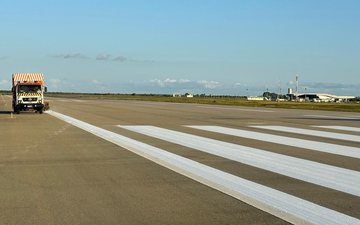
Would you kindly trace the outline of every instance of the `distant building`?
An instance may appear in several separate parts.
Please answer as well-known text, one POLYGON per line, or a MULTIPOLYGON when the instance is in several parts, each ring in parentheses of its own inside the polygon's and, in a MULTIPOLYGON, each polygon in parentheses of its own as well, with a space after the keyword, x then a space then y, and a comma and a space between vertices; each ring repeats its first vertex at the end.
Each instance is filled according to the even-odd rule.
POLYGON ((173 92, 172 97, 184 97, 182 96, 189 98, 193 98, 194 97, 193 94, 186 93, 183 95, 179 93, 174 93, 173 92))
POLYGON ((264 97, 253 96, 249 96, 248 95, 247 100, 254 101, 260 101, 264 100, 264 97))
POLYGON ((355 96, 339 96, 330 94, 322 93, 300 93, 295 96, 299 101, 324 102, 346 102, 350 100, 355 99, 355 96))

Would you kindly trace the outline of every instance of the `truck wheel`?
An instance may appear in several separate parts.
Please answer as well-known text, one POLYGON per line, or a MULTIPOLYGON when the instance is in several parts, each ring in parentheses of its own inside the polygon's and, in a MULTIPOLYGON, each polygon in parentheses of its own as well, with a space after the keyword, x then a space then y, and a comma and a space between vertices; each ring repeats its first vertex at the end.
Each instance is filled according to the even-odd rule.
POLYGON ((44 108, 42 106, 41 108, 37 108, 36 112, 40 114, 42 114, 44 110, 44 108))

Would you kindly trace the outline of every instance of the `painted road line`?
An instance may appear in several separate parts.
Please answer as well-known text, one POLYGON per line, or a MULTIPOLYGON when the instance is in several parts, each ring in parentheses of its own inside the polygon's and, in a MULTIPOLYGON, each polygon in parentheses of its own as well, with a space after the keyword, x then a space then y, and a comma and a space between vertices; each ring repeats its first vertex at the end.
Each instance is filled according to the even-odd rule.
POLYGON ((359 127, 355 127, 341 126, 311 126, 314 127, 321 128, 332 129, 345 131, 360 132, 360 128, 359 127))
POLYGON ((251 126, 249 127, 264 129, 276 131, 286 132, 291 133, 307 135, 333 139, 351 141, 356 142, 360 142, 360 136, 347 134, 343 134, 330 132, 320 131, 308 129, 297 128, 282 126, 251 126))
MULTIPOLYGON (((284 145, 312 150, 317 151, 340 155, 345 156, 356 158, 360 158, 360 148, 340 145, 321 142, 314 141, 282 136, 278 135, 262 133, 258 132, 242 130, 230 128, 221 127, 217 126, 186 126, 192 128, 220 133, 251 139, 257 140, 279 144, 284 145)), ((253 125, 249 127, 254 127, 253 125)))
POLYGON ((360 172, 310 161, 262 150, 206 138, 152 126, 119 126, 122 128, 139 133, 198 150, 245 164, 301 180, 343 192, 355 195, 360 197, 360 172))
POLYGON ((318 115, 304 115, 304 117, 315 118, 317 118, 322 119, 322 118, 326 119, 343 120, 359 120, 360 118, 359 116, 353 116, 349 117, 341 116, 334 116, 318 115))
POLYGON ((115 144, 167 168, 192 179, 236 198, 246 203, 287 221, 291 223, 298 224, 359 224, 360 220, 358 219, 299 198, 236 176, 213 168, 155 147, 146 144, 109 131, 59 113, 52 111, 47 111, 47 113, 66 122, 115 144))
POLYGON ((199 108, 212 109, 229 110, 243 111, 254 112, 261 112, 268 113, 272 113, 275 112, 271 110, 267 110, 253 109, 247 109, 232 107, 221 107, 205 106, 196 106, 199 108))

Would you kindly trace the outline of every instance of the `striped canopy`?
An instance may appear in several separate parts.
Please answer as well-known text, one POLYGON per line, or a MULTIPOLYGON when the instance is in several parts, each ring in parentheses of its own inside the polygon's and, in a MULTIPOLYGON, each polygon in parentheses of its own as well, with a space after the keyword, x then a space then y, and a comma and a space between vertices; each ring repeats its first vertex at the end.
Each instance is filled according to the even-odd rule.
POLYGON ((44 84, 44 78, 42 73, 14 73, 12 76, 13 85, 15 85, 18 83, 33 83, 44 84))

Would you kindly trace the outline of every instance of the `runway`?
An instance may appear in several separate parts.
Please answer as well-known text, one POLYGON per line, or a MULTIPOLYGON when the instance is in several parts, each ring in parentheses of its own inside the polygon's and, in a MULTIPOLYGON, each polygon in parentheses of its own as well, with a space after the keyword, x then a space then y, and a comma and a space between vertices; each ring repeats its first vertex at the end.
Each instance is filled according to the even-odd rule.
POLYGON ((66 99, 50 99, 51 111, 42 115, 28 112, 17 115, 10 115, 10 97, 4 96, 0 103, 0 206, 2 210, 0 221, 5 224, 289 224, 360 224, 360 116, 354 113, 315 111, 288 109, 271 109, 205 105, 126 101, 66 99))

